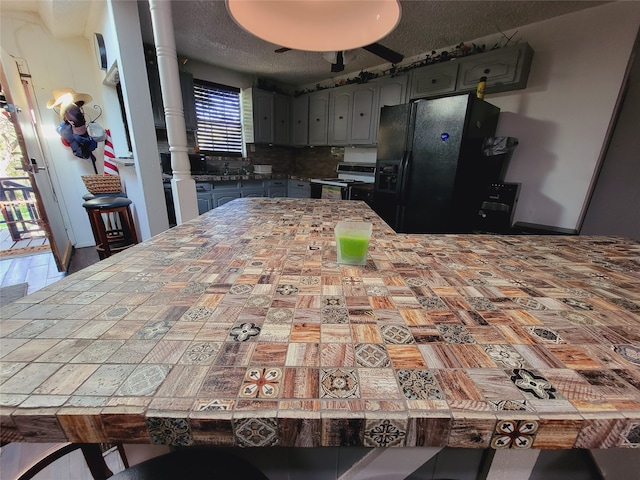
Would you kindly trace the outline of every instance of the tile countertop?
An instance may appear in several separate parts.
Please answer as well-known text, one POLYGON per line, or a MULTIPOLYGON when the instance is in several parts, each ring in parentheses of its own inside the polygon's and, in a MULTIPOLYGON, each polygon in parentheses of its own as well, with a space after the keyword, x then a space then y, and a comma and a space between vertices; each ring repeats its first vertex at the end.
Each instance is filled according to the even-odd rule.
POLYGON ((83 270, 2 309, 1 441, 135 442, 177 445, 260 446, 445 446, 475 448, 595 448, 640 447, 640 243, 617 238, 568 236, 396 235, 362 202, 289 199, 239 199, 83 270), (366 267, 336 265, 333 226, 338 219, 371 220, 375 226, 366 267))

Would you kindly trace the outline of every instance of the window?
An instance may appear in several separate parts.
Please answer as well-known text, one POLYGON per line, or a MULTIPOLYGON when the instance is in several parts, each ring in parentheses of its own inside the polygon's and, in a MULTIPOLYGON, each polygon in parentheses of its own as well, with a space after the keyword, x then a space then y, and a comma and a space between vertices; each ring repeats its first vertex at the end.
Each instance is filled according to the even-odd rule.
POLYGON ((240 102, 240 90, 236 88, 194 79, 194 87, 195 105, 197 120, 197 130, 196 134, 197 142, 200 152, 213 155, 236 156, 242 156, 242 132, 240 102))

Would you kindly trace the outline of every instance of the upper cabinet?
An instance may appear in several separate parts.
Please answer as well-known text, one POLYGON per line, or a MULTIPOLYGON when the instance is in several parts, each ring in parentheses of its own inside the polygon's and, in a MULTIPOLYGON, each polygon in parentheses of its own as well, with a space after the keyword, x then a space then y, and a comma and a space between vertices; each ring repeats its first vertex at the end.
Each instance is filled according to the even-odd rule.
POLYGON ((527 43, 517 45, 425 66, 392 76, 383 76, 361 84, 354 84, 321 90, 293 98, 253 88, 243 91, 243 113, 245 134, 248 143, 274 143, 282 145, 311 146, 376 145, 380 107, 402 104, 417 99, 452 95, 475 90, 481 77, 487 77, 487 94, 526 88, 533 52, 527 43))
POLYGON ((274 97, 274 134, 273 143, 280 145, 286 145, 290 143, 290 138, 291 98, 285 95, 275 94, 274 97))
POLYGON ((309 107, 308 144, 312 146, 321 145, 327 145, 328 139, 328 126, 329 104, 329 90, 321 90, 308 95, 309 99, 309 107))
POLYGON ((411 79, 410 98, 419 98, 455 92, 456 88, 456 83, 458 68, 458 61, 450 61, 445 63, 431 65, 415 69, 411 73, 411 79))
POLYGON ((374 80, 378 87, 378 98, 377 107, 373 121, 374 129, 374 137, 372 143, 377 143, 377 136, 379 123, 380 109, 385 106, 392 106, 402 104, 406 102, 409 75, 398 75, 393 77, 389 76, 374 80))
POLYGON ((291 108, 291 145, 304 146, 308 144, 309 134, 309 95, 304 95, 292 99, 291 108))
POLYGON ((290 97, 284 95, 266 91, 255 88, 251 88, 242 93, 250 98, 252 102, 242 102, 245 109, 243 113, 245 126, 248 122, 252 122, 253 132, 253 139, 248 139, 249 143, 265 143, 285 145, 289 143, 290 129, 290 97))
MULTIPOLYGON (((154 47, 145 46, 146 65, 153 113, 155 127, 159 129, 166 129, 166 124, 160 79, 154 47)), ((195 100, 193 88, 193 75, 187 72, 180 71, 179 75, 183 106, 186 131, 193 131, 197 130, 197 120, 195 108, 195 100)))
POLYGON ((349 87, 330 89, 329 96, 329 111, 328 134, 328 141, 329 145, 345 145, 349 143, 350 137, 350 132, 352 113, 351 114, 353 89, 349 87))
POLYGON ((526 87, 534 52, 526 42, 511 47, 507 47, 483 53, 455 59, 445 62, 418 68, 410 72, 411 76, 411 84, 409 96, 410 100, 421 98, 474 91, 483 76, 487 78, 486 89, 486 94, 522 89, 526 87))
POLYGON ((485 76, 487 80, 485 92, 489 94, 525 88, 527 83, 528 77, 533 56, 533 51, 528 44, 524 43, 512 47, 504 48, 469 57, 460 63, 456 87, 456 91, 464 91, 475 90, 481 77, 485 76))

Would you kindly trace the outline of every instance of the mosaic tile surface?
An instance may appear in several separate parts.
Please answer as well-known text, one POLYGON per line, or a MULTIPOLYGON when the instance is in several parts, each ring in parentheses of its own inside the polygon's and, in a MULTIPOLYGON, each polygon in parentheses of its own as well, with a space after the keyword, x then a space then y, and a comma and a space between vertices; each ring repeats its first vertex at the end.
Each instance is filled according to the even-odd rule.
POLYGON ((397 235, 362 202, 291 199, 239 199, 98 263, 2 309, 0 348, 0 418, 2 441, 122 441, 171 445, 205 444, 243 447, 360 445, 369 447, 440 446, 506 449, 539 448, 640 448, 640 244, 617 237, 458 235, 397 235), (375 225, 366 266, 337 265, 333 227, 338 220, 370 221, 375 225))

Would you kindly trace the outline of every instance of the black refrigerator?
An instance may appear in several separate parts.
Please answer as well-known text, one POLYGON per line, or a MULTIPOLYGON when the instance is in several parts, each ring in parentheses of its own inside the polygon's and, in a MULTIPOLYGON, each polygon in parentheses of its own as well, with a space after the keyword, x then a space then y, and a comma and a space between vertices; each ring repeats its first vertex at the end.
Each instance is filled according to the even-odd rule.
POLYGON ((482 154, 482 147, 485 138, 494 136, 500 110, 495 106, 470 94, 464 94, 381 108, 373 202, 373 209, 398 233, 465 233, 472 232, 486 187, 501 175, 494 166, 488 164, 482 154))

